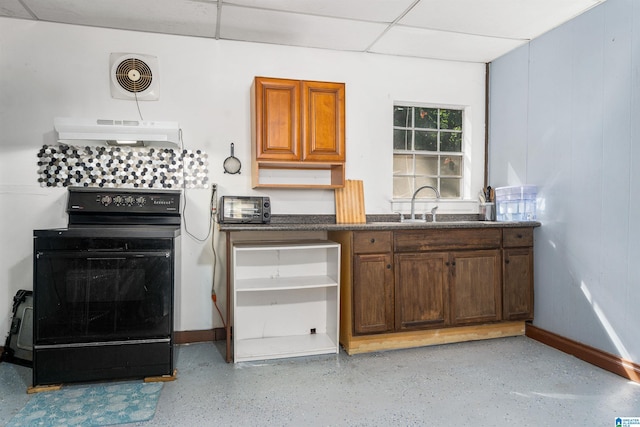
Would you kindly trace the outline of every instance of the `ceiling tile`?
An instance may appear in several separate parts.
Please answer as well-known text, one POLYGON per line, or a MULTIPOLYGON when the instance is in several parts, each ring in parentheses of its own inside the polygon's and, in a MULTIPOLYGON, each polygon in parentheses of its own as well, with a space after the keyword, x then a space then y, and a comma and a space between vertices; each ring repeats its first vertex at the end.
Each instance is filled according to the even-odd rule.
POLYGON ((416 0, 324 0, 320 1, 316 0, 234 0, 224 1, 224 4, 232 4, 264 9, 281 11, 285 11, 330 17, 346 18, 366 21, 391 23, 403 13, 416 0))
POLYGON ((386 24, 371 23, 334 18, 321 17, 224 5, 221 12, 221 19, 220 38, 229 39, 308 47, 356 51, 363 51, 387 28, 386 24))
POLYGON ((18 0, 0 0, 0 16, 15 18, 23 18, 27 19, 29 18, 33 18, 29 12, 18 0))
POLYGON ((218 20, 218 0, 0 0, 0 16, 128 30, 225 39, 352 51, 369 51, 377 53, 478 62, 490 61, 523 43, 556 27, 605 0, 222 0, 222 13, 218 20), (215 31, 219 20, 221 28, 215 31))
POLYGON ((211 37, 215 36, 215 30, 217 10, 215 3, 185 0, 94 0, 90 1, 82 0, 24 0, 27 5, 40 20, 73 24, 164 33, 211 37))
POLYGON ((395 26, 386 33, 369 51, 377 53, 400 55, 428 58, 486 63, 527 42, 525 41, 504 39, 445 32, 400 26, 395 26))
POLYGON ((531 39, 563 23, 601 2, 601 0, 447 0, 421 0, 410 12, 399 21, 400 24, 422 28, 433 29, 470 34, 521 39, 531 39))

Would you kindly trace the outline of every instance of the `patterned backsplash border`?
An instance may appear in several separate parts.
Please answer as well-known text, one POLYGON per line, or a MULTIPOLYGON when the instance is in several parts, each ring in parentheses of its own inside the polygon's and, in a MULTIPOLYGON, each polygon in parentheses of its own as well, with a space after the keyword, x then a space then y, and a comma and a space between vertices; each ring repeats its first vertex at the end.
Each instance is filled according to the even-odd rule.
POLYGON ((208 155, 201 150, 174 150, 170 148, 126 147, 107 147, 103 146, 93 147, 88 146, 80 147, 65 145, 44 145, 38 153, 38 181, 42 187, 60 187, 75 186, 98 187, 161 188, 208 188, 208 155))

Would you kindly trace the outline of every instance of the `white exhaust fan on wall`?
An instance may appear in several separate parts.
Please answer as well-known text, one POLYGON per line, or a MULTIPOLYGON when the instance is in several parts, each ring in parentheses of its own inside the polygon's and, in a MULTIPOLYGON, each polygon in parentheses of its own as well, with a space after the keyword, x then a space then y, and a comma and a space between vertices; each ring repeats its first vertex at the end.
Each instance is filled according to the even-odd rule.
POLYGON ((179 144, 179 126, 177 122, 155 121, 120 120, 89 119, 71 118, 54 118, 54 125, 60 142, 77 141, 101 141, 111 145, 144 145, 144 143, 164 143, 179 144))
POLYGON ((110 78, 111 96, 116 99, 121 99, 145 101, 159 100, 159 83, 158 62, 157 57, 153 56, 129 53, 111 53, 110 58, 110 78))

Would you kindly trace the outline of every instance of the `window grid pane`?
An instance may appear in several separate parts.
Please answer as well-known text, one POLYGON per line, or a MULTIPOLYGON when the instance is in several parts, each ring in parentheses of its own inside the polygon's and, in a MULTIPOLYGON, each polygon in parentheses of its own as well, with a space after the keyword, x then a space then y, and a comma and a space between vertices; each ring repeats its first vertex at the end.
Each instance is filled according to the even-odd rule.
MULTIPOLYGON (((442 198, 459 199, 461 195, 463 167, 463 128, 463 110, 446 108, 404 106, 397 104, 394 108, 394 163, 393 198, 410 198, 415 190, 423 185, 431 185, 439 190, 442 198)), ((419 194, 416 198, 434 198, 433 194, 419 194)))

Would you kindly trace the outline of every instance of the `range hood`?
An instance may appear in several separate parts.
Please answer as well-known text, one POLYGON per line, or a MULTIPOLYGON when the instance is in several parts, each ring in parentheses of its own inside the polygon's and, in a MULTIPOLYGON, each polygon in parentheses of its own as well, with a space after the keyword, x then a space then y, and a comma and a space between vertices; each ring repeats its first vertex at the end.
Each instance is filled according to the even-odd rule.
POLYGON ((102 141, 112 145, 144 145, 144 143, 166 143, 179 144, 179 127, 178 122, 123 120, 85 119, 78 118, 54 118, 54 128, 58 133, 59 142, 76 141, 102 141))

